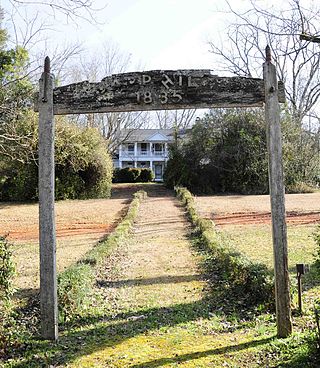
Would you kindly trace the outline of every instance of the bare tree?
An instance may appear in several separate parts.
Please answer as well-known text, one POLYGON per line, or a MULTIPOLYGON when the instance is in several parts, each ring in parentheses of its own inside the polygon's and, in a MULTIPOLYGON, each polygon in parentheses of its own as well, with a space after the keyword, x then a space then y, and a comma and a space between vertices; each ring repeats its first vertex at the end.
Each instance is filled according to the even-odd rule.
POLYGON ((193 124, 195 120, 197 109, 185 109, 183 110, 170 110, 156 111, 155 114, 156 115, 155 124, 161 129, 168 129, 173 128, 182 129, 186 129, 190 128, 193 124))
POLYGON ((82 44, 76 42, 67 44, 57 45, 55 47, 51 47, 47 44, 44 45, 44 49, 40 52, 33 55, 34 59, 32 64, 38 66, 37 73, 33 73, 36 80, 38 80, 42 71, 44 59, 45 59, 46 55, 51 55, 51 70, 55 77, 55 84, 58 85, 63 83, 67 83, 70 78, 70 68, 76 61, 80 59, 82 54, 84 51, 82 44))
POLYGON ((230 24, 227 30, 227 36, 228 42, 224 41, 222 45, 213 40, 209 42, 211 53, 218 57, 221 62, 221 69, 226 72, 241 76, 256 77, 261 77, 265 46, 270 44, 274 62, 277 66, 278 78, 284 81, 289 110, 294 121, 299 125, 308 114, 315 113, 320 94, 320 51, 319 46, 299 37, 301 33, 307 33, 315 36, 319 33, 320 13, 319 5, 304 7, 301 0, 291 0, 287 2, 283 2, 278 6, 260 6, 261 2, 251 0, 249 10, 239 13, 227 2, 229 11, 235 18, 235 22, 230 24))
POLYGON ((97 20, 95 16, 96 12, 104 8, 95 6, 95 0, 8 0, 12 8, 18 11, 26 8, 35 7, 40 10, 47 17, 51 17, 64 16, 67 22, 75 22, 79 19, 88 21, 95 24, 97 20))
MULTIPOLYGON (((131 61, 131 55, 121 51, 117 44, 111 41, 106 41, 101 47, 99 51, 94 53, 88 52, 82 53, 78 62, 69 68, 68 82, 79 82, 85 80, 92 82, 98 82, 104 77, 112 74, 116 74, 124 72, 129 68, 131 61)), ((101 113, 73 116, 71 119, 78 124, 86 126, 95 127, 99 129, 105 138, 110 152, 114 153, 123 139, 129 138, 119 134, 121 130, 126 130, 129 134, 139 128, 148 126, 150 118, 149 114, 145 112, 133 112, 129 113, 121 112, 115 113, 101 113)))
POLYGON ((7 30, 8 38, 7 42, 9 48, 21 47, 28 51, 29 56, 28 75, 38 79, 45 55, 50 55, 53 72, 58 80, 62 80, 67 77, 65 73, 66 64, 70 62, 74 56, 78 56, 82 49, 81 44, 77 41, 70 42, 62 44, 56 42, 56 34, 61 32, 61 25, 70 24, 76 27, 85 21, 95 26, 99 26, 98 14, 103 8, 96 6, 96 0, 8 0, 2 7, 3 19, 4 17, 3 26, 7 30), (40 48, 43 52, 38 52, 40 48))

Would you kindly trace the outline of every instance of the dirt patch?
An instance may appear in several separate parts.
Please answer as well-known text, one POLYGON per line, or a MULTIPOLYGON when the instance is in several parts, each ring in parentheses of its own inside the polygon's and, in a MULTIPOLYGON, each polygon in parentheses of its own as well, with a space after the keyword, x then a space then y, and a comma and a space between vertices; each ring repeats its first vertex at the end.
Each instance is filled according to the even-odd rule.
MULTIPOLYGON (((100 240, 110 233, 115 227, 125 212, 134 192, 140 189, 136 184, 129 187, 122 187, 117 191, 118 185, 114 186, 115 192, 111 199, 74 200, 60 201, 56 203, 57 254, 57 268, 59 272, 75 262, 80 258, 100 240)), ((0 203, 0 234, 8 234, 8 238, 13 244, 14 258, 17 270, 17 276, 15 282, 15 288, 22 290, 31 290, 39 287, 39 248, 38 203, 23 204, 15 203, 0 203)))
MULTIPOLYGON (((270 197, 267 195, 228 195, 224 196, 211 196, 195 197, 196 206, 201 216, 213 220, 216 224, 221 226, 228 225, 263 224, 271 223, 270 204, 270 197)), ((320 192, 308 194, 286 194, 285 200, 287 215, 287 222, 294 225, 305 224, 313 224, 320 223, 320 192)))
MULTIPOLYGON (((98 237, 101 237, 111 232, 117 224, 79 224, 79 228, 74 225, 68 226, 62 228, 58 228, 56 232, 57 239, 61 239, 85 234, 90 235, 94 234, 98 237)), ((20 228, 22 229, 10 231, 8 238, 10 241, 17 242, 25 241, 32 242, 37 241, 38 237, 38 229, 20 228)))
MULTIPOLYGON (((97 241, 102 236, 112 231, 114 225, 121 217, 125 208, 128 203, 128 199, 125 198, 121 199, 108 199, 64 201, 60 201, 56 203, 56 220, 57 238, 61 239, 70 237, 96 234, 97 241)), ((0 234, 8 234, 8 240, 19 243, 23 242, 38 243, 39 232, 38 221, 38 204, 8 204, 0 210, 0 234)))
MULTIPOLYGON (((260 224, 271 224, 271 213, 260 213, 255 212, 251 213, 237 213, 221 215, 214 215, 209 218, 214 221, 215 224, 220 226, 229 225, 237 225, 260 224)), ((288 224, 298 225, 305 224, 313 224, 320 223, 320 211, 318 212, 299 213, 297 212, 287 212, 286 219, 288 224)))

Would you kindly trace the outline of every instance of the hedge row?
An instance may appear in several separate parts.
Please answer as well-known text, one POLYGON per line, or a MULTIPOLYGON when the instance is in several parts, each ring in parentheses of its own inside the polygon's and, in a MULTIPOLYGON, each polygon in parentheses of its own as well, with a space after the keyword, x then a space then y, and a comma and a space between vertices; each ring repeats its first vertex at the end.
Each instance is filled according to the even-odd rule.
POLYGON ((190 221, 196 227, 200 248, 206 252, 206 256, 205 268, 214 289, 216 293, 219 292, 222 299, 226 302, 229 300, 248 307, 255 307, 260 306, 269 307, 273 306, 274 301, 273 282, 270 273, 265 265, 252 262, 245 256, 231 247, 223 237, 216 229, 212 221, 200 217, 195 207, 193 195, 185 188, 181 187, 175 187, 177 197, 181 200, 187 211, 190 221))
POLYGON ((13 260, 12 244, 7 241, 6 236, 0 236, 0 317, 0 365, 3 358, 4 358, 11 348, 16 343, 17 337, 12 328, 13 323, 12 316, 12 298, 14 291, 13 282, 13 278, 15 274, 15 266, 13 260))
POLYGON ((137 214, 140 202, 148 195, 143 191, 139 191, 134 194, 134 198, 129 207, 126 215, 113 232, 106 240, 102 241, 96 246, 85 254, 83 258, 74 265, 58 275, 58 295, 60 319, 64 321, 68 320, 81 313, 86 304, 85 302, 89 293, 92 291, 95 279, 95 266, 99 265, 111 251, 119 245, 128 235, 137 214))
POLYGON ((126 183, 145 182, 150 182, 154 180, 154 175, 151 169, 147 168, 124 168, 122 169, 118 169, 114 170, 113 178, 113 182, 118 183, 126 183))

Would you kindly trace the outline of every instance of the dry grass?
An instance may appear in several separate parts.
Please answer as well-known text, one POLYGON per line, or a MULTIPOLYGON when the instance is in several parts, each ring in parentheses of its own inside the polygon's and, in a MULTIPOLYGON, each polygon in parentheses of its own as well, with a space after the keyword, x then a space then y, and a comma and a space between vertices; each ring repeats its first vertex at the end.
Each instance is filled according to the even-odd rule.
MULTIPOLYGON (((56 203, 57 250, 57 265, 58 271, 62 271, 71 264, 75 262, 97 243, 101 239, 112 230, 121 217, 123 212, 127 205, 129 196, 125 195, 117 195, 118 198, 89 200, 74 200, 60 201, 56 203)), ((13 243, 14 257, 17 268, 17 276, 15 280, 15 287, 24 290, 34 289, 39 287, 39 252, 38 229, 38 204, 28 204, 3 203, 0 206, 0 234, 9 234, 8 239, 13 243)))
MULTIPOLYGON (((269 196, 264 195, 258 196, 239 196, 224 196, 196 197, 197 208, 203 216, 209 217, 209 214, 224 214, 224 220, 223 232, 227 234, 230 238, 232 243, 242 252, 248 255, 251 259, 265 263, 268 267, 273 268, 273 255, 271 225, 270 221, 263 220, 259 224, 259 213, 262 220, 265 213, 270 211, 270 201, 269 196), (238 213, 244 214, 242 223, 237 224, 233 223, 234 219, 233 214, 238 213), (246 213, 250 214, 254 213, 257 219, 256 223, 247 222, 246 213), (228 226, 228 217, 230 217, 230 223, 228 226)), ((288 238, 289 268, 294 272, 295 263, 312 263, 314 256, 316 245, 313 239, 313 234, 316 228, 316 223, 303 225, 299 224, 288 224, 288 238)), ((299 213, 305 213, 319 211, 320 197, 320 192, 308 194, 286 194, 286 210, 299 213)))
MULTIPOLYGON (((232 244, 239 250, 247 255, 252 260, 264 263, 271 269, 273 268, 273 250, 271 230, 270 226, 261 224, 263 225, 245 225, 233 226, 229 225, 223 227, 223 231, 230 239, 232 244)), ((314 260, 314 254, 316 249, 316 245, 313 239, 312 235, 315 230, 315 226, 299 225, 295 226, 291 225, 287 227, 288 241, 288 254, 289 268, 294 275, 295 271, 295 267, 296 263, 312 263, 314 260)))
MULTIPOLYGON (((119 246, 110 256, 99 272, 97 295, 98 310, 93 310, 75 324, 62 331, 57 345, 46 343, 38 347, 37 354, 26 358, 24 367, 37 367, 46 364, 64 367, 116 367, 120 368, 169 367, 191 367, 195 368, 218 367, 251 368, 256 367, 279 366, 281 348, 287 350, 290 344, 294 345, 293 350, 300 345, 299 334, 295 335, 292 339, 280 340, 275 339, 275 322, 273 316, 268 314, 258 316, 254 319, 240 320, 235 316, 224 315, 222 311, 214 309, 214 300, 208 302, 203 291, 205 283, 201 278, 197 266, 200 256, 193 256, 187 236, 188 225, 182 208, 170 195, 168 191, 157 196, 149 192, 149 199, 142 203, 132 240, 119 246)), ((260 257, 263 253, 255 244, 265 238, 263 230, 260 235, 248 235, 247 239, 255 238, 255 242, 247 244, 248 248, 256 248, 255 254, 260 257)), ((247 234, 255 228, 244 227, 247 234)))

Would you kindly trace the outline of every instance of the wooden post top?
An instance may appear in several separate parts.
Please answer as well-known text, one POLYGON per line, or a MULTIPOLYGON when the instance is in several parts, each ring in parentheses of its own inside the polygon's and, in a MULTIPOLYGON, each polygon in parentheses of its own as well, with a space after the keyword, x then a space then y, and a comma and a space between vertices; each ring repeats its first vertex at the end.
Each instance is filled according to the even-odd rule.
POLYGON ((49 75, 50 71, 50 59, 47 55, 45 58, 44 65, 44 73, 48 73, 49 75))
POLYGON ((266 56, 266 61, 267 63, 271 63, 271 50, 269 45, 267 45, 265 50, 266 56))

